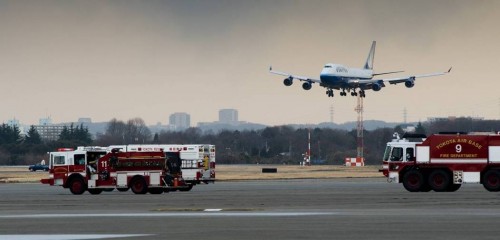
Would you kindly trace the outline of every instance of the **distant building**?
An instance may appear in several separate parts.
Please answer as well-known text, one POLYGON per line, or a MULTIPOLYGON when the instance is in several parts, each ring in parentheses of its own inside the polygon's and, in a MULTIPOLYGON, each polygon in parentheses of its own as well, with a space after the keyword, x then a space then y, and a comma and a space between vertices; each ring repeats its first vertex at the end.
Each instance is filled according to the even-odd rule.
POLYGON ((181 112, 177 112, 170 115, 169 120, 169 124, 176 130, 183 130, 188 128, 191 126, 190 119, 190 115, 186 113, 181 112))
POLYGON ((40 118, 39 121, 39 125, 43 126, 46 125, 51 125, 52 123, 52 119, 49 117, 45 118, 40 118))
POLYGON ((221 123, 230 124, 234 124, 238 123, 238 111, 235 109, 221 109, 219 112, 219 122, 221 123))
POLYGON ((55 141, 59 139, 60 134, 62 131, 64 127, 64 125, 56 125, 52 124, 52 119, 49 117, 45 118, 40 118, 39 121, 39 125, 35 125, 34 128, 36 129, 40 136, 43 141, 55 141))
POLYGON ((47 141, 54 141, 58 140, 60 135, 62 131, 65 126, 63 125, 54 125, 50 124, 52 125, 38 125, 34 126, 37 131, 39 134, 42 140, 47 141))
POLYGON ((14 118, 15 119, 10 119, 7 121, 7 125, 11 127, 20 127, 20 125, 19 120, 18 120, 14 118))
POLYGON ((484 117, 479 117, 465 116, 459 117, 453 116, 449 116, 447 117, 429 117, 428 120, 429 122, 444 121, 454 121, 458 119, 462 119, 479 120, 484 120, 484 117))
POLYGON ((152 133, 159 133, 163 131, 176 131, 176 130, 175 126, 169 124, 167 125, 162 125, 161 122, 159 122, 155 125, 152 125, 148 126, 149 128, 152 133))
POLYGON ((7 125, 11 127, 17 127, 20 132, 21 137, 26 135, 25 127, 20 124, 19 120, 14 118, 15 119, 10 119, 7 121, 7 125))
POLYGON ((83 117, 82 117, 78 119, 78 124, 87 123, 92 123, 92 122, 91 118, 83 117))

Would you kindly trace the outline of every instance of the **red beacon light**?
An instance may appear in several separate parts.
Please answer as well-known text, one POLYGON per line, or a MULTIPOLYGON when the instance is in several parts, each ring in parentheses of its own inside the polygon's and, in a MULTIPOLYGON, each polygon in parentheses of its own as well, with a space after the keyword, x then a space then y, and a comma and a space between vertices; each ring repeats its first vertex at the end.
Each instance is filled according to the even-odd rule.
POLYGON ((75 149, 71 148, 58 148, 57 151, 60 152, 72 151, 75 149))

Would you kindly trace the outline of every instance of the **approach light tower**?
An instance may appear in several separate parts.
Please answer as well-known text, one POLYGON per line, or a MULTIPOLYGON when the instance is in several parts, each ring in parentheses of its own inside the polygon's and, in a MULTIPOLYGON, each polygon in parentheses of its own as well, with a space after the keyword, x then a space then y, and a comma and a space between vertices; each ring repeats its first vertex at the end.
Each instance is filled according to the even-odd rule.
POLYGON ((310 166, 311 164, 311 143, 310 143, 311 141, 310 128, 308 128, 308 147, 305 159, 305 164, 306 166, 310 166))
POLYGON ((363 128, 364 130, 363 123, 363 99, 364 98, 359 95, 357 97, 357 106, 354 110, 358 113, 357 120, 357 157, 359 158, 363 158, 364 146, 363 128))

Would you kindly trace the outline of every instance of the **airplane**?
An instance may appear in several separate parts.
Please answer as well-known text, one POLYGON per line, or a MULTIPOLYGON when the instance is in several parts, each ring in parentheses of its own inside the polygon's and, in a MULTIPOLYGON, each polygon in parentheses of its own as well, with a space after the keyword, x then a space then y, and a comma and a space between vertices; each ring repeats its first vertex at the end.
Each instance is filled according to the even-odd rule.
POLYGON ((407 88, 412 88, 415 84, 416 77, 417 78, 429 77, 443 75, 451 72, 451 68, 445 72, 440 72, 418 75, 414 75, 396 78, 378 79, 372 79, 376 76, 403 72, 404 71, 399 71, 380 73, 373 73, 373 66, 376 42, 377 41, 373 41, 365 64, 362 69, 356 68, 352 68, 339 64, 335 64, 329 63, 325 64, 320 74, 320 78, 318 79, 301 76, 273 70, 271 65, 269 69, 269 73, 286 76, 283 82, 285 86, 292 86, 294 78, 304 82, 301 87, 305 90, 309 90, 312 88, 312 84, 317 83, 321 86, 327 89, 326 93, 328 97, 334 97, 334 90, 342 90, 340 93, 341 96, 347 96, 346 91, 350 92, 351 96, 358 96, 357 88, 359 91, 359 96, 365 98, 365 90, 380 91, 385 85, 385 83, 394 84, 404 83, 407 88))

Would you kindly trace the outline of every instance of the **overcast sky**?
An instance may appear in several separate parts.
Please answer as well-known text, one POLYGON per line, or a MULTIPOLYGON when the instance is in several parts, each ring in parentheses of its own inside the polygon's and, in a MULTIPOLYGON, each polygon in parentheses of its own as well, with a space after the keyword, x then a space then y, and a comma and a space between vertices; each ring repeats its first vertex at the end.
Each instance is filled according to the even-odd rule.
POLYGON ((24 124, 37 124, 39 118, 50 116, 54 122, 74 122, 80 117, 90 117, 94 122, 141 117, 149 124, 168 123, 168 116, 177 111, 191 114, 191 123, 217 121, 219 108, 236 108, 241 120, 272 125, 292 123, 317 123, 330 121, 330 107, 334 108, 334 122, 356 121, 356 98, 350 96, 329 98, 318 84, 305 92, 297 82, 289 88, 282 84, 283 77, 267 73, 270 64, 274 69, 318 78, 324 63, 340 63, 352 67, 361 67, 366 59, 372 40, 377 40, 374 69, 378 72, 405 70, 405 74, 420 74, 446 70, 453 65, 452 73, 445 76, 418 79, 414 88, 408 89, 403 84, 388 86, 379 92, 367 91, 365 101, 365 119, 403 122, 403 109, 407 109, 408 121, 425 121, 428 117, 477 116, 492 119, 500 119, 500 79, 498 75, 500 50, 500 1, 457 1, 403 1, 399 0, 293 1, 204 0, 154 1, 92 0, 71 1, 25 0, 0 1, 0 122, 15 118, 24 124))

